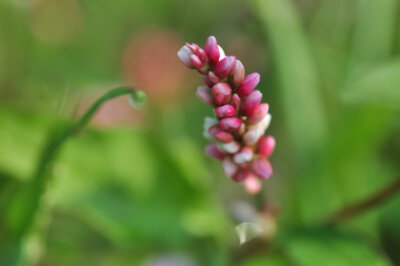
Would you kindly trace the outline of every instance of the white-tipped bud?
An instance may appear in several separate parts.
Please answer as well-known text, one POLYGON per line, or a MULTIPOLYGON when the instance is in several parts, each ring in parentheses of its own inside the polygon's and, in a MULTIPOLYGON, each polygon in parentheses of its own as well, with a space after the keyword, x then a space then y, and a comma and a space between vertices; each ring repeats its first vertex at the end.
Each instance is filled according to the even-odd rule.
POLYGON ((195 68, 195 67, 192 62, 190 57, 191 57, 192 53, 193 54, 191 50, 185 44, 177 53, 177 55, 181 62, 185 65, 190 68, 195 68))
POLYGON ((253 151, 248 147, 243 147, 240 151, 233 156, 234 163, 241 164, 251 161, 253 157, 253 151))
POLYGON ((221 46, 218 45, 219 52, 220 56, 219 57, 219 61, 226 57, 225 53, 221 46))
POLYGON ((204 127, 203 135, 205 138, 211 141, 213 141, 215 140, 213 136, 209 133, 209 129, 213 126, 218 124, 219 123, 218 120, 215 119, 210 117, 205 117, 204 122, 203 129, 204 127))
POLYGON ((228 158, 223 159, 222 162, 222 167, 223 165, 225 175, 229 176, 230 177, 234 175, 238 168, 238 167, 231 159, 227 157, 228 158))
POLYGON ((260 122, 254 125, 250 126, 248 131, 244 134, 243 138, 246 145, 252 145, 258 141, 261 136, 263 136, 270 123, 271 119, 271 115, 267 114, 260 122))
POLYGON ((238 152, 240 148, 240 144, 238 142, 234 141, 226 143, 218 143, 216 144, 218 149, 222 152, 224 153, 228 153, 232 154, 238 152))

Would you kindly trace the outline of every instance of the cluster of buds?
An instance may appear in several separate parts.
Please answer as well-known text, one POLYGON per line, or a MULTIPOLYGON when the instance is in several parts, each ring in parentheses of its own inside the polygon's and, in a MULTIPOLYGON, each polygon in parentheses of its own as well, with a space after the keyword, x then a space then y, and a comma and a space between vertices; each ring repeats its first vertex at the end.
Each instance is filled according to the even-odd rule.
POLYGON ((196 70, 201 74, 205 85, 198 87, 196 95, 204 102, 215 109, 216 118, 206 117, 204 125, 204 136, 213 143, 204 149, 208 155, 222 161, 225 174, 237 182, 242 182, 249 193, 257 193, 261 188, 260 179, 267 179, 271 176, 273 171, 268 158, 273 152, 275 145, 275 139, 271 136, 263 136, 271 121, 271 116, 268 112, 269 107, 268 103, 261 103, 262 93, 255 89, 260 80, 260 74, 252 73, 245 76, 245 70, 243 64, 233 56, 226 56, 222 48, 218 45, 215 37, 211 36, 207 39, 204 49, 194 43, 184 45, 178 52, 178 58, 188 67, 196 70))

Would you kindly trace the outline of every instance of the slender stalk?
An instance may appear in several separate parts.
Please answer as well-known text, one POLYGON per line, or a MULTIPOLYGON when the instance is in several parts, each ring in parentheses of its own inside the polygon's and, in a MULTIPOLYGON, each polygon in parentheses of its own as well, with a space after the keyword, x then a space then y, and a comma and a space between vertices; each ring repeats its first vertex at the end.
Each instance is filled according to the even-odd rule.
POLYGON ((40 206, 40 201, 48 183, 52 176, 51 171, 53 163, 59 151, 68 138, 81 130, 86 126, 93 116, 103 103, 111 99, 124 95, 131 95, 130 101, 134 104, 139 106, 145 103, 146 97, 142 91, 136 91, 129 87, 118 87, 106 93, 94 102, 81 118, 61 132, 55 133, 44 146, 41 153, 35 170, 30 180, 19 192, 16 196, 16 200, 10 204, 8 215, 8 243, 10 249, 12 245, 12 249, 13 256, 8 261, 8 265, 16 265, 20 256, 20 251, 22 240, 34 223, 36 214, 40 206))
POLYGON ((398 192, 400 191, 400 176, 391 184, 370 197, 359 202, 353 205, 348 206, 331 216, 326 223, 329 226, 334 226, 346 221, 359 215, 371 209, 376 207, 380 204, 387 200, 398 192))

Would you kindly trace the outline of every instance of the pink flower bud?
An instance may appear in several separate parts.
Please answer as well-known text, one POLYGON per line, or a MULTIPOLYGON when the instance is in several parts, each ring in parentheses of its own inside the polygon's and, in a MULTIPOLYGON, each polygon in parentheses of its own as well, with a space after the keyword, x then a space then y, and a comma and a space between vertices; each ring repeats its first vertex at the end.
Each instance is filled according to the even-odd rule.
POLYGON ((260 76, 258 73, 254 72, 246 76, 241 84, 238 89, 237 92, 240 97, 243 97, 249 95, 254 89, 258 84, 260 80, 260 76))
POLYGON ((205 44, 204 49, 210 60, 213 64, 219 63, 218 62, 220 57, 220 53, 217 42, 216 38, 213 36, 209 36, 205 44))
POLYGON ((233 156, 234 163, 241 164, 251 161, 253 157, 253 152, 251 148, 247 147, 243 147, 240 151, 233 156))
POLYGON ((215 144, 210 144, 206 146, 205 150, 206 154, 207 154, 211 157, 222 160, 225 156, 225 154, 219 151, 215 144))
POLYGON ((199 48, 196 53, 196 54, 203 63, 207 64, 208 62, 208 56, 207 56, 205 51, 201 48, 199 48))
POLYGON ((242 124, 242 120, 240 118, 236 117, 228 117, 230 118, 225 118, 221 120, 220 119, 219 125, 221 129, 225 131, 232 132, 236 131, 240 126, 242 124))
POLYGON ((244 134, 243 139, 245 144, 248 145, 252 145, 256 143, 260 138, 260 137, 264 135, 265 131, 268 127, 270 123, 271 119, 271 115, 267 114, 261 121, 256 124, 249 126, 248 127, 248 131, 244 134))
POLYGON ((232 95, 232 105, 236 108, 234 109, 239 110, 240 105, 241 101, 239 96, 236 93, 232 95))
POLYGON ((185 65, 190 68, 194 68, 194 66, 191 61, 190 58, 191 55, 193 54, 191 50, 185 45, 178 51, 177 55, 180 61, 185 65))
POLYGON ((245 123, 242 123, 237 132, 237 135, 238 133, 240 137, 241 136, 245 133, 246 129, 246 127, 245 123))
POLYGON ((251 175, 251 173, 247 168, 243 167, 242 167, 240 168, 239 168, 233 176, 233 180, 237 182, 239 182, 243 181, 251 175))
POLYGON ((244 180, 244 182, 243 183, 246 191, 250 194, 257 194, 261 189, 261 183, 259 179, 257 179, 257 177, 251 174, 244 180))
POLYGON ((208 76, 209 80, 215 84, 219 82, 220 82, 220 80, 218 76, 217 75, 216 76, 214 72, 210 71, 209 70, 208 76))
POLYGON ((262 155, 268 157, 273 153, 275 146, 275 139, 271 136, 263 136, 258 142, 257 152, 262 155))
POLYGON ((209 134, 213 135, 217 140, 224 143, 228 143, 233 141, 233 137, 230 133, 223 131, 216 126, 213 126, 208 130, 209 134))
POLYGON ((225 78, 226 77, 232 72, 236 65, 236 57, 234 56, 230 56, 226 57, 217 63, 214 69, 214 73, 221 78, 225 78))
POLYGON ((251 165, 252 172, 257 176, 260 178, 265 179, 267 179, 272 175, 273 171, 272 167, 269 161, 266 159, 262 157, 259 157, 253 161, 251 165))
POLYGON ((203 64, 197 55, 193 54, 190 57, 190 59, 193 65, 198 69, 202 67, 203 65, 203 64))
POLYGON ((231 117, 236 115, 236 110, 234 106, 230 105, 227 104, 227 105, 220 106, 215 109, 216 115, 220 118, 231 117))
POLYGON ((252 115, 248 118, 247 123, 251 124, 255 124, 259 122, 267 115, 269 107, 269 105, 265 103, 263 103, 258 106, 252 115))
POLYGON ((212 88, 212 92, 213 100, 216 105, 222 105, 227 104, 230 102, 231 98, 231 94, 232 90, 230 86, 226 83, 216 83, 212 88))
POLYGON ((231 79, 230 79, 232 83, 235 87, 239 87, 243 81, 244 80, 245 70, 243 65, 240 60, 237 60, 236 63, 236 65, 232 73, 231 79))
POLYGON ((234 175, 237 170, 238 166, 228 157, 227 157, 222 160, 222 167, 223 165, 225 175, 229 176, 230 177, 234 175))
POLYGON ((193 52, 191 53, 195 53, 196 54, 198 49, 200 48, 199 45, 195 44, 197 43, 191 43, 193 44, 186 43, 186 46, 193 52))
POLYGON ((203 86, 199 86, 197 89, 196 95, 205 103, 211 106, 213 106, 213 102, 211 93, 211 89, 209 87, 203 86))
POLYGON ((247 96, 245 97, 242 103, 240 110, 241 115, 246 116, 251 116, 254 112, 260 103, 262 98, 262 95, 260 91, 256 90, 252 92, 247 96))
POLYGON ((202 79, 207 86, 211 88, 214 84, 208 77, 209 76, 204 75, 203 74, 202 79))

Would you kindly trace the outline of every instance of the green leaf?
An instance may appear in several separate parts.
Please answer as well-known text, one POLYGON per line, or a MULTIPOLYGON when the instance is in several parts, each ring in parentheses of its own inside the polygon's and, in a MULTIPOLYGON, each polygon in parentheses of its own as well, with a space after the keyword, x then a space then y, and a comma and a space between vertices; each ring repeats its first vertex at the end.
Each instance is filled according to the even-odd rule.
POLYGON ((383 103, 392 105, 394 107, 400 107, 400 60, 398 59, 373 69, 347 85, 343 91, 342 97, 344 101, 352 103, 383 103))
POLYGON ((287 252, 292 261, 297 265, 306 266, 339 266, 352 266, 356 265, 371 266, 383 266, 390 265, 388 260, 366 242, 362 240, 338 233, 330 231, 313 231, 315 232, 301 233, 290 239, 287 243, 287 252))
POLYGON ((263 256, 253 257, 245 261, 245 262, 239 265, 243 266, 288 266, 290 265, 285 258, 279 256, 273 255, 269 255, 271 256, 263 256))

